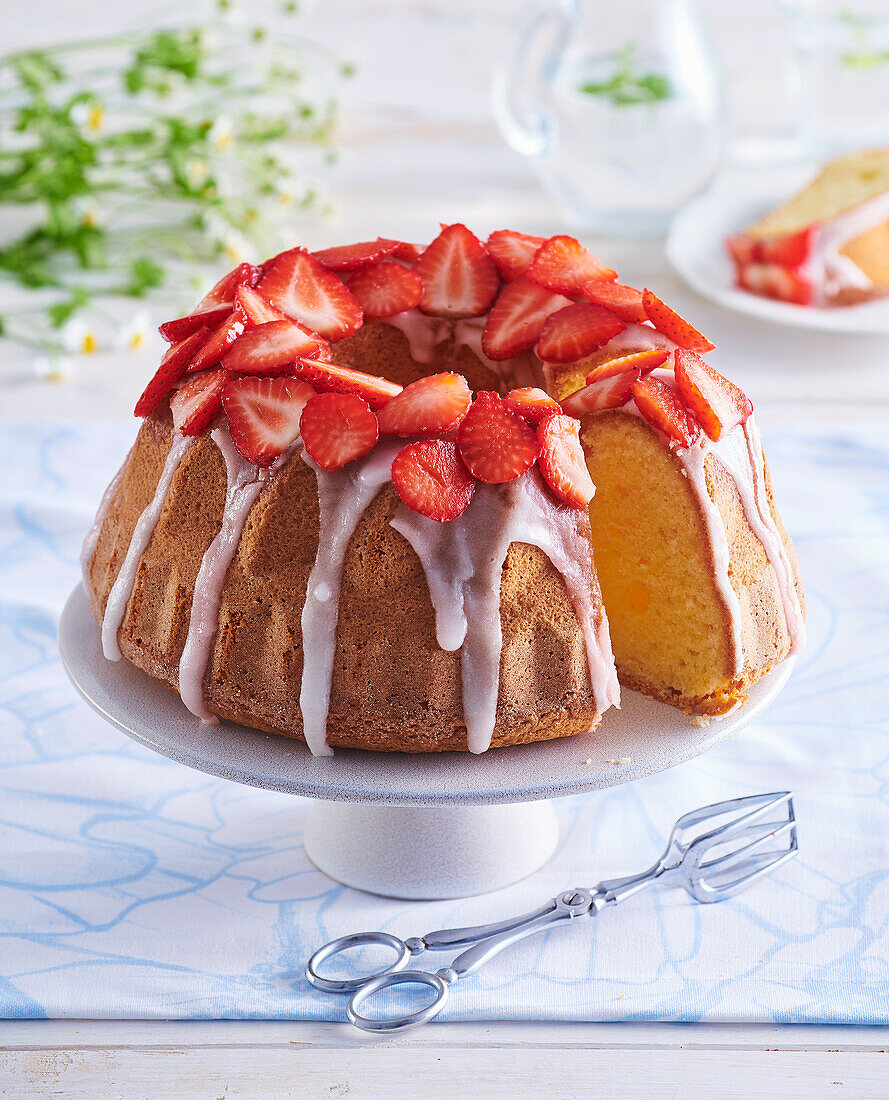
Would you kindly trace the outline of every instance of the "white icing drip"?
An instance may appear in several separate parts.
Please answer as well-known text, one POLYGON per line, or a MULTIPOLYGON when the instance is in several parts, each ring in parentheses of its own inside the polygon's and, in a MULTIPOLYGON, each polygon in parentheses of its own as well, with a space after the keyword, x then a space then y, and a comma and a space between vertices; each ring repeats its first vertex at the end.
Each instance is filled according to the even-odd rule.
POLYGON ((222 588, 230 565, 238 548, 247 517, 267 477, 262 477, 259 467, 246 461, 235 448, 227 427, 218 427, 211 432, 211 437, 221 452, 226 466, 227 482, 225 502, 220 529, 203 556, 196 580, 192 602, 188 634, 180 660, 178 672, 180 697, 187 708, 207 724, 216 724, 218 719, 204 704, 203 685, 207 666, 218 628, 218 619, 222 588))
POLYGON ((304 451, 302 457, 317 476, 320 517, 318 548, 314 565, 308 580, 306 598, 302 614, 303 667, 300 700, 305 740, 313 755, 322 756, 333 755, 327 744, 326 734, 343 564, 349 541, 365 509, 390 478, 391 462, 406 441, 395 438, 379 443, 364 460, 334 472, 322 470, 304 451))
POLYGON ((436 347, 449 338, 451 329, 450 322, 445 319, 427 316, 417 309, 410 309, 385 319, 385 323, 397 328, 407 339, 411 356, 414 361, 421 364, 428 364, 433 360, 436 347))
POLYGON ((83 541, 80 557, 80 564, 84 587, 89 588, 88 570, 96 549, 101 530, 113 499, 123 479, 124 473, 132 453, 132 447, 103 494, 92 525, 83 541))
POLYGON ((649 325, 633 323, 628 323, 625 329, 606 343, 598 352, 606 352, 607 358, 614 358, 621 355, 643 350, 658 350, 663 349, 673 351, 678 346, 668 337, 649 325))
POLYGON ((868 290, 873 287, 872 281, 849 257, 841 254, 841 249, 852 240, 889 220, 889 190, 817 226, 815 231, 809 267, 819 306, 846 288, 868 290))
POLYGON ((502 639, 500 616, 501 573, 509 547, 515 541, 535 546, 543 551, 562 576, 583 633, 592 689, 600 713, 619 704, 619 689, 611 651, 607 619, 601 606, 598 615, 590 579, 590 548, 570 510, 551 501, 535 470, 504 486, 478 485, 471 505, 458 519, 441 525, 401 505, 391 525, 409 541, 422 563, 436 619, 436 637, 441 648, 452 651, 462 647, 461 662, 464 719, 467 729, 468 747, 474 754, 488 750, 496 721, 502 639))
POLYGON ((158 521, 169 489, 179 465, 196 437, 189 437, 174 433, 174 438, 152 500, 139 517, 132 535, 126 556, 107 600, 102 626, 102 646, 105 657, 116 662, 121 656, 117 635, 128 605, 137 574, 138 566, 158 521))

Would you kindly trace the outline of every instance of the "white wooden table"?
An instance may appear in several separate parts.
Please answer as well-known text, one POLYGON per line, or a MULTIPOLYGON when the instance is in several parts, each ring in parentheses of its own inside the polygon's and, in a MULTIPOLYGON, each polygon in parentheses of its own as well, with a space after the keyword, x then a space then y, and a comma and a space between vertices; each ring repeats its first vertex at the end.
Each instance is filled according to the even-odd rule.
MULTIPOLYGON (((498 1096, 681 1097, 686 1100, 745 1097, 815 1098, 841 1096, 885 1100, 889 1095, 889 1028, 725 1025, 509 1023, 438 1024, 398 1038, 368 1037, 345 1025, 286 1022, 7 1021, 0 1023, 0 1097, 147 1098, 498 1096)), ((324 0, 312 16, 311 32, 363 63, 347 134, 350 150, 334 186, 344 212, 339 224, 310 233, 302 243, 312 246, 382 234, 420 240, 433 236, 438 220, 463 220, 482 234, 507 224, 536 233, 562 229, 524 165, 502 148, 487 115, 485 86, 491 57, 513 5, 507 1, 324 0), (422 58, 403 46, 423 33, 422 58)), ((595 241, 589 243, 631 283, 653 285, 720 345, 719 364, 753 396, 763 426, 800 418, 889 421, 889 342, 795 332, 728 315, 688 293, 666 267, 660 242, 595 241)), ((63 384, 33 381, 29 359, 6 351, 0 359, 1 417, 127 416, 157 353, 82 360, 78 377, 63 384)), ((759 46, 775 15, 765 0, 722 2, 715 20, 727 66, 741 76, 734 89, 754 112, 763 108, 763 84, 750 87, 748 60, 755 55, 757 75, 765 71, 759 46)), ((7 47, 68 35, 85 20, 112 30, 118 23, 107 0, 78 3, 43 0, 45 20, 20 6, 6 16, 7 47)), ((155 6, 140 0, 127 10, 155 6)))

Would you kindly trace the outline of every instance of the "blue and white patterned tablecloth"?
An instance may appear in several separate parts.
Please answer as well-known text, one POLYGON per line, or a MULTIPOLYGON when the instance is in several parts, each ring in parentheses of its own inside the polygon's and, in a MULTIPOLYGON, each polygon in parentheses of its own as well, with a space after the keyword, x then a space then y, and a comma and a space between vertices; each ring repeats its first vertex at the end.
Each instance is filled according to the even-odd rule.
POLYGON ((515 947, 461 986, 444 1019, 676 1020, 889 1023, 889 431, 886 426, 787 429, 767 433, 766 442, 783 515, 798 548, 810 602, 809 644, 787 688, 765 717, 704 757, 632 785, 559 803, 564 841, 550 865, 529 879, 492 895, 457 902, 401 903, 364 895, 333 883, 309 864, 301 847, 305 801, 217 780, 154 755, 108 726, 75 696, 60 667, 55 640, 58 611, 78 578, 78 546, 102 490, 135 432, 132 424, 0 426, 5 472, 0 485, 0 1015, 16 1017, 343 1019, 343 1002, 308 989, 300 974, 309 951, 333 935, 382 927, 406 936, 449 924, 475 923, 521 912, 565 887, 648 866, 676 815, 694 806, 739 794, 792 787, 797 793, 801 851, 799 858, 733 902, 697 908, 680 892, 647 892, 596 922, 556 930, 515 947))

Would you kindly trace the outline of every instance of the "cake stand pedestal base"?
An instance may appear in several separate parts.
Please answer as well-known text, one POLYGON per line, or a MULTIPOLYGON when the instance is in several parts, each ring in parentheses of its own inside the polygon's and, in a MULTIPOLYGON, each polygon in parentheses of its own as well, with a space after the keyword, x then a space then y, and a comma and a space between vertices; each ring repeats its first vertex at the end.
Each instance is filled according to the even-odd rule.
POLYGON ((469 896, 505 887, 533 873, 547 862, 558 844, 559 834, 556 814, 548 799, 534 802, 480 806, 402 806, 326 801, 314 802, 304 832, 305 853, 320 870, 345 885, 384 896, 413 900, 448 899, 469 896))

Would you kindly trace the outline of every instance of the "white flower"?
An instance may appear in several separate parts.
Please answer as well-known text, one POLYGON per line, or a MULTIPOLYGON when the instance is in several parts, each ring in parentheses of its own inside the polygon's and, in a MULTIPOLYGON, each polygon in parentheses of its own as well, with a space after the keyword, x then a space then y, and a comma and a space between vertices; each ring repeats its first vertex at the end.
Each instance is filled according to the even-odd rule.
POLYGON ((80 101, 71 108, 71 117, 75 124, 84 129, 95 132, 99 131, 104 127, 105 117, 105 109, 101 104, 95 101, 80 101))
POLYGON ((234 133, 232 120, 229 116, 222 115, 216 119, 208 133, 208 139, 210 143, 215 149, 223 150, 229 147, 233 141, 234 133))
POLYGON ((186 177, 189 184, 192 188, 198 188, 206 181, 208 174, 208 170, 206 162, 201 158, 194 157, 189 160, 186 167, 186 177))
POLYGON ((144 349, 151 335, 153 326, 150 314, 145 310, 140 310, 134 314, 129 322, 118 330, 116 344, 121 350, 136 351, 144 349))
POLYGON ((68 353, 90 354, 98 351, 99 343, 97 333, 93 327, 84 321, 72 317, 60 330, 60 340, 63 347, 68 353))
POLYGON ((39 380, 47 382, 62 382, 69 379, 77 373, 76 360, 70 355, 54 355, 52 356, 41 356, 34 359, 33 364, 33 370, 35 375, 39 380))

